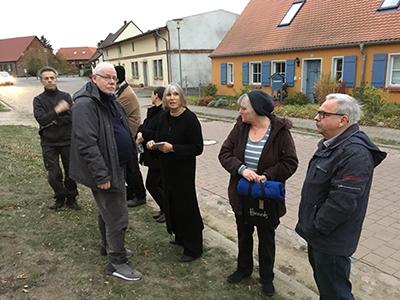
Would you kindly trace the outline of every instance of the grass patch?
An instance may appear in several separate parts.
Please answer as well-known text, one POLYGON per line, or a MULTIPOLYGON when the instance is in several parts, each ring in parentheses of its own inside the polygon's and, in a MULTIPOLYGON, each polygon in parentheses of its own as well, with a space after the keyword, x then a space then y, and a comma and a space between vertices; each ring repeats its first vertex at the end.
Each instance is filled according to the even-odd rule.
MULTIPOLYGON (((199 299, 262 299, 261 286, 256 280, 257 274, 237 285, 227 284, 226 277, 236 268, 236 259, 227 253, 222 248, 205 246, 204 255, 199 259, 189 264, 182 264, 177 260, 183 252, 182 247, 171 245, 164 224, 158 224, 152 217, 154 210, 149 205, 145 205, 129 210, 130 222, 126 235, 126 246, 134 252, 131 263, 144 274, 143 280, 136 282, 128 282, 106 274, 107 259, 98 255, 99 235, 97 225, 97 209, 90 191, 79 184, 81 212, 63 208, 55 212, 47 208, 52 202, 52 191, 47 182, 37 130, 26 126, 0 126, 0 222, 1 230, 0 257, 0 294, 11 299, 111 299, 172 299, 176 300, 199 299)), ((285 299, 278 295, 269 299, 285 299)))

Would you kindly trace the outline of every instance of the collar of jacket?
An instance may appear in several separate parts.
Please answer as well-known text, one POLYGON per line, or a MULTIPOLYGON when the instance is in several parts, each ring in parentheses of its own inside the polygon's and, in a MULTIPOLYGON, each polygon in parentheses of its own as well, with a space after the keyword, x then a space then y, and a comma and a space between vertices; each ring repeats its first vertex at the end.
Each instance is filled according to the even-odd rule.
POLYGON ((118 96, 122 93, 124 89, 125 89, 129 86, 127 82, 125 81, 123 81, 116 90, 115 93, 118 96))
MULTIPOLYGON (((359 127, 358 124, 353 124, 344 131, 334 140, 332 144, 328 146, 327 150, 330 149, 336 148, 337 147, 353 135, 359 131, 359 127)), ((323 150, 324 148, 325 147, 323 143, 326 139, 322 139, 318 144, 318 150, 323 150)))

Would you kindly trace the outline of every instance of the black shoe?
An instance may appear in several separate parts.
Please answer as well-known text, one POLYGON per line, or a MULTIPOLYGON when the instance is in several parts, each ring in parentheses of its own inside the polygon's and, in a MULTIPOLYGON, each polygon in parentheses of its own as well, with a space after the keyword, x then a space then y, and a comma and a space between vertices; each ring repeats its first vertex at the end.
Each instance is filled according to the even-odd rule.
POLYGON ((146 197, 144 198, 135 198, 131 200, 127 200, 127 206, 130 207, 136 207, 141 205, 146 204, 146 197))
POLYGON ((61 199, 57 199, 54 204, 53 204, 48 208, 55 210, 59 209, 59 208, 63 207, 65 199, 63 198, 61 199))
POLYGON ((268 282, 270 283, 264 283, 262 287, 262 290, 263 294, 269 297, 273 296, 274 294, 275 296, 275 290, 274 286, 272 282, 268 282))
POLYGON ((197 258, 184 254, 179 258, 179 262, 190 262, 196 259, 197 258))
POLYGON ((73 203, 69 203, 68 206, 70 208, 74 210, 81 210, 81 207, 76 203, 78 202, 71 202, 73 203))
POLYGON ((237 270, 226 278, 229 283, 238 283, 244 279, 244 278, 252 276, 250 275, 252 274, 246 275, 242 273, 238 270, 237 270))

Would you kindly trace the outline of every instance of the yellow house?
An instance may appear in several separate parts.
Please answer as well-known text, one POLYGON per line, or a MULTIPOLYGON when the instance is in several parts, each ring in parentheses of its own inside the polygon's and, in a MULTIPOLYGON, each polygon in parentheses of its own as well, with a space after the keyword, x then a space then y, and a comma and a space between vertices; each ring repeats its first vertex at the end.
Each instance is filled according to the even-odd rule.
POLYGON ((212 83, 218 86, 218 94, 229 95, 236 94, 245 87, 259 87, 270 94, 276 86, 273 75, 279 73, 284 76, 283 80, 288 86, 289 94, 301 92, 307 95, 310 101, 314 100, 314 83, 322 74, 331 73, 331 77, 341 82, 342 92, 349 93, 363 82, 368 86, 374 86, 390 91, 389 102, 400 102, 400 13, 399 8, 400 0, 372 0, 361 2, 357 0, 339 0, 333 1, 317 0, 251 0, 248 5, 227 34, 210 56, 212 61, 212 83))
POLYGON ((211 53, 220 42, 222 38, 229 30, 239 15, 223 10, 216 10, 208 12, 167 21, 166 26, 151 30, 144 33, 132 22, 127 22, 114 34, 110 34, 102 44, 103 61, 108 61, 115 65, 125 66, 127 82, 132 85, 148 87, 165 86, 171 82, 181 82, 183 88, 193 89, 197 95, 201 87, 211 82, 211 61, 209 57, 211 53))
POLYGON ((132 21, 125 22, 123 27, 121 27, 117 33, 108 36, 101 48, 103 52, 103 61, 107 61, 115 65, 120 65, 124 67, 126 71, 126 81, 130 84, 136 86, 165 86, 168 82, 168 66, 166 52, 166 42, 168 38, 168 32, 166 27, 160 28, 143 33, 132 21))

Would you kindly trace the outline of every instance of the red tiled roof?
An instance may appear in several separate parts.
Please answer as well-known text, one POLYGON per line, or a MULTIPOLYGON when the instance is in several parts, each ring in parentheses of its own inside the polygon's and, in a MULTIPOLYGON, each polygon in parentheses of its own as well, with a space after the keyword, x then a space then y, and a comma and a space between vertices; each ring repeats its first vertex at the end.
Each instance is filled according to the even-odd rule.
POLYGON ((38 37, 34 36, 28 36, 26 37, 22 37, 6 39, 1 39, 0 42, 0 62, 14 62, 18 60, 21 56, 27 49, 34 39, 38 37))
POLYGON ((97 48, 95 47, 68 47, 66 48, 60 48, 57 53, 58 54, 68 61, 73 60, 89 60, 93 55, 96 52, 97 48))
POLYGON ((279 28, 278 25, 295 0, 251 0, 247 6, 219 45, 210 56, 216 56, 254 54, 273 51, 287 51, 291 49, 303 49, 364 42, 400 40, 400 10, 389 12, 376 12, 383 0, 370 0, 366 1, 354 0, 307 0, 289 26, 279 28))

